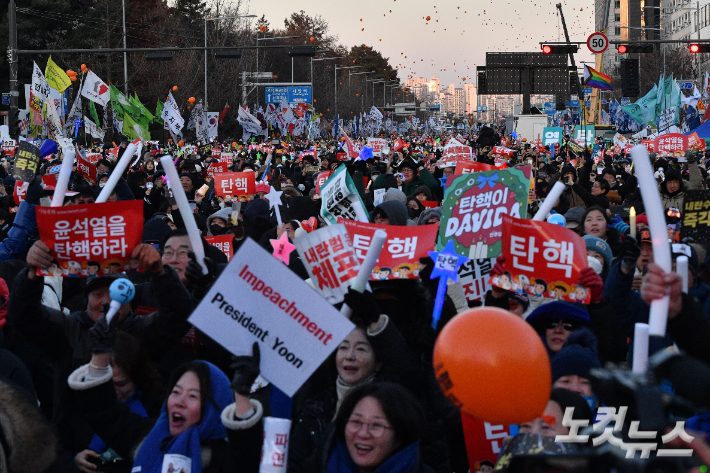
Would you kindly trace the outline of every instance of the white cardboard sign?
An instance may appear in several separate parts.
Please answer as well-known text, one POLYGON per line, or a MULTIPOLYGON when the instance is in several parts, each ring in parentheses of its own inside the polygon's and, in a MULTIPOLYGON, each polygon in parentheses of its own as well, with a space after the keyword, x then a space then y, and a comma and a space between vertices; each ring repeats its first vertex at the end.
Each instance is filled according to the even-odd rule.
POLYGON ((293 396, 300 387, 353 329, 353 324, 278 260, 252 240, 248 238, 188 320, 236 356, 251 355, 253 342, 258 342, 260 347, 262 375, 289 396, 293 396))

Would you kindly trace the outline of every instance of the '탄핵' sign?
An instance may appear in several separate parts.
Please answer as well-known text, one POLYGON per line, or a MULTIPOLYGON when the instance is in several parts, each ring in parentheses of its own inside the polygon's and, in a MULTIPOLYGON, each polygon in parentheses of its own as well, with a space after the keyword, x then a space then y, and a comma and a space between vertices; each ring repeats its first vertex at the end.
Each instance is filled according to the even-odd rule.
POLYGON ((261 350, 261 370, 263 375, 288 395, 292 396, 324 360, 336 349, 338 345, 355 326, 279 261, 248 238, 188 320, 235 355, 251 355, 253 342, 258 342, 261 350))

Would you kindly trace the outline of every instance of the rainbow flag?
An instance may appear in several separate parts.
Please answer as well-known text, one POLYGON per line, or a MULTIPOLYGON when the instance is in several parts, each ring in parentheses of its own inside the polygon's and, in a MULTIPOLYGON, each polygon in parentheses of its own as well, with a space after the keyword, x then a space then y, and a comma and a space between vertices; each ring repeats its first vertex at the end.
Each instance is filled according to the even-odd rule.
POLYGON ((605 75, 586 65, 585 64, 584 74, 584 78, 582 84, 593 88, 597 88, 603 90, 613 90, 611 83, 611 79, 609 76, 605 75))

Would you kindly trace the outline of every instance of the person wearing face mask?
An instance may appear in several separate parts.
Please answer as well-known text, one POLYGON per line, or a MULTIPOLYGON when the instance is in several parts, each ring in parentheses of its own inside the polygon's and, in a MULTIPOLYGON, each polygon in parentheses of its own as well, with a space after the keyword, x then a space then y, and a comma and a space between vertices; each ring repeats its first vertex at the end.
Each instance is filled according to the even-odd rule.
MULTIPOLYGON (((42 305, 43 277, 36 275, 36 269, 47 269, 53 262, 48 246, 41 241, 37 241, 29 250, 26 260, 29 267, 21 271, 15 279, 8 303, 8 320, 32 343, 43 350, 54 364, 55 384, 55 417, 59 439, 68 452, 80 452, 89 444, 94 432, 77 413, 79 406, 76 399, 68 389, 65 381, 70 372, 84 363, 91 351, 90 330, 106 312, 110 301, 109 286, 115 280, 116 276, 103 276, 90 279, 86 284, 86 308, 67 315, 60 311, 42 305)), ((136 316, 129 304, 123 304, 115 317, 116 323, 125 331, 136 336, 154 361, 159 359, 167 348, 175 345, 190 327, 187 321, 192 309, 189 293, 180 282, 174 270, 162 264, 159 254, 152 246, 142 244, 135 247, 132 257, 138 260, 142 269, 149 275, 158 301, 158 311, 143 317, 136 316)))
POLYGON ((232 233, 228 226, 228 222, 230 221, 232 209, 231 207, 222 209, 210 215, 206 220, 207 228, 207 236, 231 234, 232 233))

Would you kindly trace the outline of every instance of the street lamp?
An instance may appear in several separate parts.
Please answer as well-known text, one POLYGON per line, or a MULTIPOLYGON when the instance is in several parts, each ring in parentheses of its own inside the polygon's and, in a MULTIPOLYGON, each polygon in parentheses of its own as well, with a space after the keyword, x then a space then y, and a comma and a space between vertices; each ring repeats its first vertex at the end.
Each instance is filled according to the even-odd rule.
MULTIPOLYGON (((347 95, 350 95, 350 79, 351 75, 360 75, 364 74, 365 75, 373 73, 371 72, 373 71, 361 72, 357 72, 353 73, 352 71, 349 71, 349 78, 348 82, 349 88, 349 94, 347 95)), ((364 94, 362 98, 361 96, 361 112, 364 107, 364 94)), ((365 91, 366 93, 367 89, 365 86, 365 91)))
MULTIPOLYGON (((310 71, 310 78, 312 90, 313 97, 315 97, 314 89, 313 72, 313 62, 316 61, 323 61, 340 59, 343 57, 328 57, 324 58, 314 59, 311 56, 310 71)), ((315 51, 318 52, 327 52, 327 50, 318 50, 320 51, 315 51)))
POLYGON ((367 80, 370 81, 372 83, 373 87, 372 100, 373 106, 375 106, 375 100, 374 96, 375 90, 375 86, 373 86, 377 83, 387 82, 386 80, 382 79, 373 79, 371 80, 367 80))
MULTIPOLYGON (((205 49, 204 54, 204 100, 203 109, 206 110, 208 109, 207 100, 207 21, 212 21, 226 19, 253 18, 257 15, 237 15, 235 16, 218 17, 212 18, 205 15, 204 22, 204 45, 205 49)), ((125 35, 123 40, 125 41, 125 35)), ((125 49, 125 42, 124 46, 125 49)))
POLYGON ((360 68, 364 66, 345 66, 339 67, 336 63, 334 70, 334 82, 335 90, 334 88, 335 102, 335 106, 334 106, 336 117, 338 116, 337 92, 337 70, 339 69, 344 70, 342 69, 347 69, 360 68))
MULTIPOLYGON (((257 48, 256 49, 256 73, 260 72, 259 71, 259 41, 269 40, 284 39, 288 39, 301 38, 297 35, 287 36, 280 36, 268 37, 259 38, 257 30, 256 44, 257 48)), ((259 95, 257 89, 257 107, 259 104, 259 95)))

